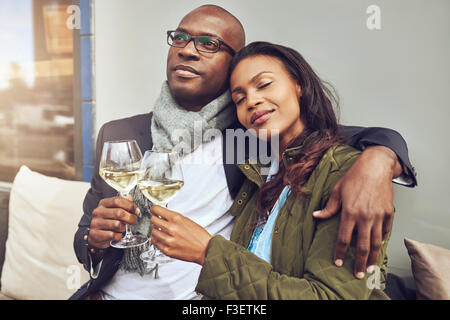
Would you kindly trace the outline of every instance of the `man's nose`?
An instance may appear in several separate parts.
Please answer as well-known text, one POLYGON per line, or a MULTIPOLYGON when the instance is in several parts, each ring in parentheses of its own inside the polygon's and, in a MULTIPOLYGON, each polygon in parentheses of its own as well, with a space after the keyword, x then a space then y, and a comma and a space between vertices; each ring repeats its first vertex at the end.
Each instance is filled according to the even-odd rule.
POLYGON ((195 45, 193 38, 184 48, 180 48, 178 54, 180 56, 186 58, 193 58, 198 59, 199 57, 199 53, 196 48, 195 45))

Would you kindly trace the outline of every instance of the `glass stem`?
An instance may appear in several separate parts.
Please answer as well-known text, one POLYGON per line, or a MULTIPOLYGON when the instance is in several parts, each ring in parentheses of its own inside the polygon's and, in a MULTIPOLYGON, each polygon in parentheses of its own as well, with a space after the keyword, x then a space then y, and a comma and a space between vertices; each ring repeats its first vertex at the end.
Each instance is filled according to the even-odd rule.
MULTIPOLYGON (((125 224, 126 230, 125 229, 125 234, 123 238, 126 240, 131 240, 133 236, 132 231, 131 233, 131 228, 129 224, 125 224)), ((129 193, 120 193, 120 196, 126 198, 127 198, 129 193)))
POLYGON ((126 226, 126 230, 124 238, 128 240, 132 238, 133 236, 132 231, 131 233, 131 229, 128 223, 127 225, 126 223, 125 228, 126 226))

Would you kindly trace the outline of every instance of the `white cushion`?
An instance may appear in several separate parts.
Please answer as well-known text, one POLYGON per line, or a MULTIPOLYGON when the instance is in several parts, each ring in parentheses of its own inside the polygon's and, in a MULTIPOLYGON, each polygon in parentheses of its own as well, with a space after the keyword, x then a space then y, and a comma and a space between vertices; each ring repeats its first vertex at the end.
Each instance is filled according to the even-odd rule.
POLYGON ((22 166, 16 176, 12 185, 9 207, 9 222, 5 258, 1 279, 1 293, 16 299, 66 299, 72 295, 80 285, 89 279, 89 275, 78 262, 74 252, 73 241, 77 226, 82 214, 82 203, 90 184, 85 182, 71 181, 45 176, 22 166))

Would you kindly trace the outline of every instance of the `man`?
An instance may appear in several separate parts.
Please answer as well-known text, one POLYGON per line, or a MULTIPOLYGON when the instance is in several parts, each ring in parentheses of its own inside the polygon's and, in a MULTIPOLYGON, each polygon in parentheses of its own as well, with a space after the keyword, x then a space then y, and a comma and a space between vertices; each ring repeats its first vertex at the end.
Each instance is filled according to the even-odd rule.
MULTIPOLYGON (((175 32, 168 32, 168 42, 170 46, 167 62, 167 80, 152 113, 110 122, 101 127, 97 141, 97 153, 94 175, 91 182, 91 188, 85 198, 84 210, 74 242, 75 251, 79 260, 91 274, 91 280, 80 288, 71 299, 101 298, 106 299, 192 299, 196 297, 194 291, 200 270, 198 265, 177 260, 163 265, 158 269, 158 275, 148 272, 139 257, 140 249, 121 250, 110 247, 110 241, 120 239, 127 223, 133 225, 133 230, 148 235, 152 232, 148 223, 149 215, 149 205, 136 189, 132 199, 116 197, 116 192, 101 179, 98 173, 99 158, 104 141, 122 139, 135 139, 142 150, 173 148, 176 143, 171 136, 174 130, 182 129, 190 133, 195 140, 193 123, 202 122, 202 129, 214 129, 222 131, 237 126, 233 106, 228 92, 227 71, 233 54, 245 45, 245 34, 241 23, 232 15, 222 8, 207 4, 194 10, 183 18, 175 32)), ((317 217, 329 217, 341 209, 342 215, 335 256, 336 266, 342 264, 354 227, 358 229, 358 250, 355 262, 355 276, 360 277, 376 260, 382 239, 390 231, 393 215, 393 198, 392 179, 406 173, 415 185, 413 170, 409 163, 406 146, 402 138, 394 131, 388 129, 372 128, 343 127, 342 132, 348 143, 365 151, 336 187, 327 206, 317 217)), ((185 184, 179 193, 169 204, 169 209, 181 213, 204 227, 212 234, 220 234, 229 238, 233 224, 233 218, 228 212, 234 198, 239 190, 242 176, 236 166, 227 164, 188 165, 186 160, 184 171, 185 184)), ((225 143, 217 139, 213 141, 201 141, 201 148, 192 148, 186 152, 186 159, 196 159, 206 153, 217 156, 217 160, 225 159, 225 143)))

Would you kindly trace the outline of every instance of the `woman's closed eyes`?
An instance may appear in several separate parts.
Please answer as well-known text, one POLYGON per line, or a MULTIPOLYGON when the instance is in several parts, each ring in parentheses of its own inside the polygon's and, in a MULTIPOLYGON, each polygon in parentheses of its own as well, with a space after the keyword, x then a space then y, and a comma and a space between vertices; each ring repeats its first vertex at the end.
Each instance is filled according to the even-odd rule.
MULTIPOLYGON (((273 81, 266 81, 257 85, 256 88, 259 90, 261 90, 267 87, 272 84, 273 81)), ((244 95, 242 96, 238 96, 236 101, 234 102, 236 106, 240 104, 245 100, 246 96, 244 95)))

